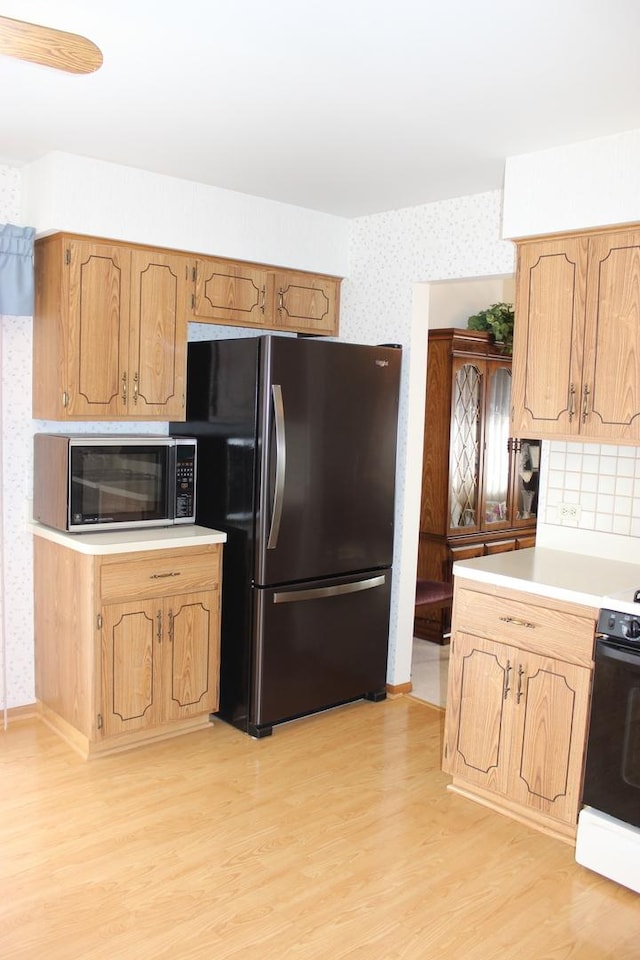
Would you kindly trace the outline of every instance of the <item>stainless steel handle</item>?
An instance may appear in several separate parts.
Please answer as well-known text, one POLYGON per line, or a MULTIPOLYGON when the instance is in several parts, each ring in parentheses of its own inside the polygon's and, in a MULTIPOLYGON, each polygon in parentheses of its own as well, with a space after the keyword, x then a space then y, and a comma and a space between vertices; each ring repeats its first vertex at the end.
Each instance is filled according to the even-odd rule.
POLYGON ((346 583, 328 587, 313 588, 306 590, 279 592, 273 594, 273 603, 286 603, 328 598, 368 590, 383 585, 386 581, 386 575, 379 575, 362 581, 346 583))
POLYGON ((501 622, 509 623, 517 626, 521 626, 525 628, 531 629, 535 629, 535 624, 527 621, 509 616, 501 616, 499 618, 501 622))
POLYGON ((270 529, 267 544, 267 549, 273 549, 277 546, 282 514, 286 465, 286 442, 284 412, 281 384, 272 384, 272 392, 274 411, 276 458, 276 471, 274 495, 270 529))

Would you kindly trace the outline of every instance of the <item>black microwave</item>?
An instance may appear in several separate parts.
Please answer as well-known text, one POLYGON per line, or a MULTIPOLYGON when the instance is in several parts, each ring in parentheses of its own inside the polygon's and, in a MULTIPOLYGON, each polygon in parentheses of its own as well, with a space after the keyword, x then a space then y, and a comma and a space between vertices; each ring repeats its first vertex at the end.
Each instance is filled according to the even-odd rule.
POLYGON ((72 533, 195 523, 196 502, 197 440, 192 438, 140 435, 70 435, 38 433, 34 435, 34 482, 33 515, 35 520, 59 530, 72 533))

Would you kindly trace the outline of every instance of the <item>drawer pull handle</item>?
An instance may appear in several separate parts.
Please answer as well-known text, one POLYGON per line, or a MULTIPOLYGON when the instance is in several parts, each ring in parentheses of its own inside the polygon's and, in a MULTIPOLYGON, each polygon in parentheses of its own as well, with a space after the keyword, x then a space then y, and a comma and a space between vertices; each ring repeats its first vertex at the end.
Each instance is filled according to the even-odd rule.
POLYGON ((530 622, 516 618, 508 616, 504 616, 499 618, 501 622, 509 623, 531 629, 535 629, 536 625, 530 622))
POLYGON ((150 575, 150 579, 157 579, 175 577, 180 576, 182 572, 166 572, 168 573, 154 574, 150 575))

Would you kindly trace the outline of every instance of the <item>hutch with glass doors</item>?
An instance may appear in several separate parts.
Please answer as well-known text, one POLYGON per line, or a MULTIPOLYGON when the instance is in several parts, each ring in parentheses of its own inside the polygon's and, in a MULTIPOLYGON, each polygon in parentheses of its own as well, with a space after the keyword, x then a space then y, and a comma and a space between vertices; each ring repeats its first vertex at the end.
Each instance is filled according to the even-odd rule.
MULTIPOLYGON (((453 561, 534 546, 535 538, 539 475, 540 441, 510 437, 511 377, 511 357, 503 352, 488 332, 449 328, 431 330, 428 339, 428 350, 419 551, 417 577, 450 582, 453 561)), ((414 635, 441 642, 449 627, 450 610, 416 614, 414 635)))

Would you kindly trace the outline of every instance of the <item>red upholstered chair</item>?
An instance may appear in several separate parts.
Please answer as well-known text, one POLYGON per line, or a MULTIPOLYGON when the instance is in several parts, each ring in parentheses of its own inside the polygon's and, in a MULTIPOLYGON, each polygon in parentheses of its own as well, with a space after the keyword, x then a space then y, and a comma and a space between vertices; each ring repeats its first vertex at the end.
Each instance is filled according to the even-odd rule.
POLYGON ((417 578, 416 586, 414 632, 416 636, 421 636, 426 639, 432 639, 440 643, 445 642, 444 634, 446 614, 451 605, 453 596, 453 583, 417 578), (431 611, 440 611, 440 617, 426 619, 424 614, 431 611), (425 634, 425 624, 431 625, 425 634))

